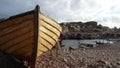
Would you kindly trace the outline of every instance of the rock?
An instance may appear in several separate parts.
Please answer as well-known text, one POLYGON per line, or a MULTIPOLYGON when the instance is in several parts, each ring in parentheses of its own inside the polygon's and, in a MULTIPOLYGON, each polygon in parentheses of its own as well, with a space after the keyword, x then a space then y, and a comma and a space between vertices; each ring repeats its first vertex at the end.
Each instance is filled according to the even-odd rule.
POLYGON ((91 21, 83 23, 88 26, 90 26, 90 25, 94 27, 98 26, 97 25, 97 22, 95 21, 91 21))
POLYGON ((99 60, 98 62, 98 66, 99 65, 106 68, 113 68, 113 67, 110 62, 109 62, 105 60, 99 60))
POLYGON ((83 45, 79 45, 79 48, 89 48, 87 46, 83 45))
POLYGON ((120 38, 120 29, 114 28, 116 29, 110 29, 110 28, 106 26, 98 25, 96 21, 90 21, 86 22, 82 23, 84 22, 66 22, 60 23, 61 26, 63 30, 61 36, 62 39, 87 39, 90 38, 88 39, 99 38, 120 38))
POLYGON ((115 64, 120 65, 120 61, 115 64))
POLYGON ((70 52, 72 50, 78 49, 70 46, 69 48, 70 52))
POLYGON ((64 60, 62 61, 67 62, 67 59, 65 58, 62 59, 64 60))
POLYGON ((107 64, 111 64, 107 61, 103 60, 99 60, 98 63, 107 64))
MULTIPOLYGON (((41 60, 38 62, 42 62, 38 64, 39 67, 37 68, 120 68, 120 58, 119 60, 120 55, 118 55, 120 49, 120 45, 119 47, 120 44, 116 44, 118 45, 115 44, 115 46, 105 46, 104 48, 100 47, 94 48, 89 48, 84 51, 80 50, 82 49, 78 49, 71 51, 60 51, 63 53, 59 53, 61 54, 57 57, 53 57, 55 56, 51 55, 51 53, 55 54, 56 54, 56 50, 58 49, 53 49, 52 52, 51 51, 45 52, 47 53, 41 56, 41 60), (51 57, 53 58, 55 59, 51 59, 51 57)), ((84 48, 84 45, 83 46, 84 48)))

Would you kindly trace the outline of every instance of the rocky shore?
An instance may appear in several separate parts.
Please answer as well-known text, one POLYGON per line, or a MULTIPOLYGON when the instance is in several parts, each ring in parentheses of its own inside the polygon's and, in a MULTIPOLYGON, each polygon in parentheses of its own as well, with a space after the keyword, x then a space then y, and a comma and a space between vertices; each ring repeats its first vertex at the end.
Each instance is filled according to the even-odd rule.
MULTIPOLYGON (((53 49, 43 54, 40 59, 36 62, 36 68, 120 68, 120 43, 118 42, 113 44, 101 45, 99 46, 94 48, 90 47, 81 47, 78 49, 72 49, 68 51, 64 51, 63 48, 62 50, 59 44, 56 44, 56 47, 53 47, 53 49)), ((9 55, 6 55, 0 52, 0 68, 25 68, 27 67, 23 66, 23 63, 18 60, 14 57, 9 55)))
POLYGON ((50 51, 49 51, 42 56, 41 57, 39 61, 37 61, 36 68, 120 68, 120 43, 113 43, 115 44, 106 45, 102 45, 98 47, 94 48, 84 48, 86 49, 80 48, 75 50, 65 51, 61 50, 61 47, 60 49, 59 45, 55 48, 54 48, 50 51))
POLYGON ((61 26, 63 30, 61 37, 63 39, 91 39, 106 38, 110 38, 115 39, 116 38, 120 38, 120 28, 114 27, 115 28, 110 28, 106 26, 104 26, 100 24, 97 23, 99 22, 93 21, 89 21, 87 22, 66 22, 60 23, 61 26))

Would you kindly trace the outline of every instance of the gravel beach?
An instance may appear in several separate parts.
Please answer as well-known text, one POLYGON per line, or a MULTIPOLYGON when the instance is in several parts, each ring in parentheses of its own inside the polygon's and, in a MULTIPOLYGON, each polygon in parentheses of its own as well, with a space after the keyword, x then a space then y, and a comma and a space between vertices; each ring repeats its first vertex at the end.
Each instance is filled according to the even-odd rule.
POLYGON ((39 61, 37 61, 36 66, 36 68, 120 68, 120 43, 113 43, 115 44, 111 44, 99 45, 98 47, 92 48, 81 48, 73 50, 68 51, 64 51, 59 47, 58 46, 55 48, 54 48, 50 51, 49 51, 42 56, 41 57, 39 61))
MULTIPOLYGON (((53 47, 53 49, 43 54, 36 63, 36 68, 120 68, 120 43, 113 43, 115 44, 110 44, 100 45, 97 47, 91 48, 93 47, 82 47, 77 49, 73 49, 68 51, 62 50, 60 47, 60 45, 56 45, 56 47, 53 47)), ((0 52, 0 68, 25 68, 21 62, 16 59, 12 56, 9 56, 4 54, 0 52)))

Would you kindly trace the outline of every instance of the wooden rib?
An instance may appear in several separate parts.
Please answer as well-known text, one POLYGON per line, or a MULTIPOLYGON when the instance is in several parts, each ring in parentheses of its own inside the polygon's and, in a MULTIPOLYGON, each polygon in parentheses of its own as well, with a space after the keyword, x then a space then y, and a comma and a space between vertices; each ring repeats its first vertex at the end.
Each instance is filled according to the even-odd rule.
POLYGON ((47 34, 49 34, 49 36, 50 36, 54 39, 56 40, 58 37, 57 35, 45 28, 45 27, 42 26, 38 29, 41 31, 47 34))
POLYGON ((48 30, 52 33, 54 33, 58 38, 59 36, 59 34, 58 36, 56 32, 51 30, 45 26, 42 25, 42 26, 39 27, 43 27, 48 30))
POLYGON ((17 43, 18 43, 24 40, 25 39, 30 37, 33 36, 33 32, 28 32, 30 33, 27 33, 20 37, 18 37, 15 39, 8 42, 3 45, 5 46, 0 46, 0 49, 3 50, 12 46, 17 45, 17 43))
POLYGON ((53 44, 57 42, 52 39, 52 38, 40 31, 39 32, 39 36, 45 38, 43 39, 47 39, 52 45, 55 45, 53 44))
POLYGON ((14 25, 10 27, 3 30, 0 30, 0 37, 1 37, 14 31, 19 29, 19 28, 23 29, 21 28, 26 27, 26 25, 32 24, 31 23, 32 20, 25 20, 27 21, 22 21, 21 23, 14 26, 14 25), (24 23, 23 24, 23 22, 24 22, 24 23))
POLYGON ((40 42, 41 42, 47 45, 49 45, 53 46, 53 44, 49 41, 47 41, 49 40, 41 36, 39 36, 40 40, 40 42), (44 43, 45 41, 47 43, 44 43))
MULTIPOLYGON (((25 47, 30 44, 33 43, 33 37, 31 37, 24 40, 24 41, 17 45, 11 47, 4 51, 10 53, 15 53, 13 52, 17 53, 14 51, 22 49, 24 47, 25 47)), ((32 47, 33 47, 33 46, 32 45, 32 47)))
POLYGON ((49 41, 47 41, 49 40, 42 37, 39 38, 41 38, 48 42, 52 47, 54 45, 49 41))
POLYGON ((61 32, 60 29, 57 28, 56 25, 51 24, 47 21, 43 19, 40 19, 43 21, 56 29, 60 32, 61 32))
POLYGON ((44 21, 49 22, 49 24, 53 26, 59 30, 61 32, 62 31, 60 26, 57 22, 46 16, 42 14, 40 14, 40 19, 43 19, 44 21))
POLYGON ((40 44, 46 48, 48 50, 50 50, 47 46, 39 42, 37 43, 40 44))
POLYGON ((27 25, 27 26, 19 29, 15 31, 4 36, 0 38, 0 45, 1 45, 16 38, 17 37, 21 36, 22 35, 27 32, 29 32, 33 30, 33 26, 31 25, 27 25))
POLYGON ((24 21, 24 20, 33 18, 33 14, 31 15, 27 15, 19 18, 13 19, 11 19, 7 21, 0 23, 0 30, 7 28, 13 25, 18 24, 22 21, 24 21))
POLYGON ((60 34, 60 32, 56 29, 43 21, 39 21, 41 22, 39 26, 43 26, 49 29, 54 32, 59 36, 60 34))
POLYGON ((38 44, 38 50, 42 50, 40 51, 45 52, 49 50, 47 48, 40 44, 38 44))
POLYGON ((40 32, 42 32, 48 36, 56 42, 57 42, 57 39, 54 38, 50 35, 42 31, 40 32))
POLYGON ((53 46, 45 40, 44 39, 39 37, 39 41, 37 41, 49 49, 51 49, 53 46))

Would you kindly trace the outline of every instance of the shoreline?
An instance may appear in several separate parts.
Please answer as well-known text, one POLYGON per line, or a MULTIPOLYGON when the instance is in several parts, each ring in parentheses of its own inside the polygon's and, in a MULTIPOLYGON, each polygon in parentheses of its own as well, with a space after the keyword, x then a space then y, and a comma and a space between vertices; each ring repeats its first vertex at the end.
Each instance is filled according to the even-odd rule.
POLYGON ((103 46, 95 48, 88 48, 84 50, 82 49, 77 49, 69 51, 65 51, 53 49, 53 50, 46 53, 41 57, 41 58, 37 63, 39 64, 36 64, 37 68, 41 67, 46 68, 62 68, 60 67, 65 68, 97 68, 99 67, 104 68, 102 67, 108 68, 106 67, 113 68, 120 68, 120 43, 113 43, 115 44, 104 46, 103 46))
MULTIPOLYGON (((51 50, 43 54, 40 59, 36 62, 36 68, 120 68, 120 42, 116 42, 118 43, 111 44, 104 46, 102 45, 98 47, 92 48, 82 48, 74 49, 67 51, 62 50, 59 44, 57 42, 56 47, 55 47, 51 50)), ((23 66, 23 63, 19 62, 14 59, 14 57, 5 55, 2 55, 2 53, 0 53, 1 56, 5 59, 1 58, 2 62, 0 64, 2 65, 2 68, 4 68, 3 66, 7 66, 11 67, 10 66, 14 67, 16 66, 18 67, 23 66), (9 64, 6 64, 7 63, 9 64)))

